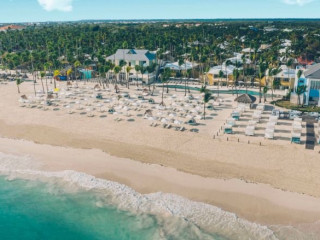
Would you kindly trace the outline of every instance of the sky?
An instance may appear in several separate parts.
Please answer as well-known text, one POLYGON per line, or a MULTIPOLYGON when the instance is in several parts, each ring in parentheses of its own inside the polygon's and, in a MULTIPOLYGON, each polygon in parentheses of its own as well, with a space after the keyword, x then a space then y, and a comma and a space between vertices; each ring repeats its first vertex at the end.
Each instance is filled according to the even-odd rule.
POLYGON ((19 22, 68 21, 94 19, 192 19, 196 18, 200 19, 233 18, 320 18, 320 0, 112 0, 15 0, 0 0, 0 23, 19 22))

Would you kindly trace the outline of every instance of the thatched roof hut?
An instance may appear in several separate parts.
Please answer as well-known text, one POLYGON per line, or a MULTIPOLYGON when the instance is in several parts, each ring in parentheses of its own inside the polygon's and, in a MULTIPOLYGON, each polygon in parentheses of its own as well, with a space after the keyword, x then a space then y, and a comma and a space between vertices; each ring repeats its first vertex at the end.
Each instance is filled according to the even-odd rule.
POLYGON ((256 97, 253 96, 249 94, 245 94, 241 95, 234 100, 239 103, 251 104, 255 102, 256 101, 256 97))

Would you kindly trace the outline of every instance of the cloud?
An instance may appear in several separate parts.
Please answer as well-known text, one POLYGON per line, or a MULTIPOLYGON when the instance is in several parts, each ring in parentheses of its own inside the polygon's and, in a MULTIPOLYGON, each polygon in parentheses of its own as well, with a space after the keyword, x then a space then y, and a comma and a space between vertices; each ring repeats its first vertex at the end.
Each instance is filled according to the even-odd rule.
POLYGON ((302 6, 306 4, 315 1, 313 0, 283 0, 284 3, 292 5, 297 5, 302 6))
POLYGON ((46 11, 53 11, 55 10, 67 12, 72 11, 73 7, 72 6, 72 1, 74 0, 38 0, 38 2, 42 8, 43 7, 46 11))

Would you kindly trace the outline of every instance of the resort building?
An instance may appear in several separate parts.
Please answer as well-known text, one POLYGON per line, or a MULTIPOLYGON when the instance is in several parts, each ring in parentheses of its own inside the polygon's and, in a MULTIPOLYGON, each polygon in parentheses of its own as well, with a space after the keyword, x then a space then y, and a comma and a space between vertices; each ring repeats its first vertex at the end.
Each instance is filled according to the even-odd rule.
MULTIPOLYGON (((234 57, 232 57, 225 60, 231 62, 231 64, 235 65, 242 64, 243 64, 243 60, 242 58, 243 54, 239 53, 234 53, 234 57)), ((250 59, 246 57, 244 60, 245 62, 245 64, 251 64, 251 60, 250 59)))
POLYGON ((212 67, 207 74, 207 84, 212 85, 218 85, 219 82, 221 86, 227 86, 233 83, 233 71, 236 67, 232 65, 228 65, 222 64, 224 65, 220 65, 212 67), (223 77, 221 79, 219 76, 220 71, 224 72, 223 73, 223 77))
POLYGON ((297 93, 296 93, 299 86, 306 86, 306 91, 302 94, 300 96, 300 102, 301 104, 310 105, 315 105, 320 106, 320 64, 316 64, 314 65, 308 66, 305 68, 301 67, 297 67, 296 72, 298 73, 299 70, 302 70, 302 74, 299 80, 296 73, 295 86, 295 88, 294 86, 295 91, 292 95, 291 100, 291 102, 296 103, 297 103, 297 93))
POLYGON ((119 79, 126 79, 128 74, 129 79, 134 80, 138 80, 147 83, 151 82, 155 80, 155 74, 146 72, 142 75, 140 71, 136 72, 135 66, 145 67, 146 68, 151 65, 156 63, 156 54, 151 52, 147 50, 139 49, 118 49, 115 54, 111 55, 106 58, 107 61, 111 61, 113 63, 117 66, 119 66, 121 62, 124 62, 123 70, 119 74, 119 79), (127 67, 132 67, 129 73, 126 72, 127 67))
POLYGON ((162 69, 169 68, 173 71, 186 71, 194 68, 198 66, 198 64, 187 61, 186 61, 181 65, 180 66, 178 62, 170 62, 166 63, 162 69))
MULTIPOLYGON (((272 86, 274 81, 276 81, 278 86, 282 89, 293 89, 296 77, 296 70, 294 69, 289 68, 285 65, 282 65, 280 66, 281 72, 274 76, 270 77, 265 77, 269 79, 268 80, 269 85, 272 86)), ((268 72, 266 72, 266 76, 268 76, 268 72)))
POLYGON ((114 64, 119 65, 121 60, 125 61, 127 64, 127 66, 135 67, 136 65, 143 66, 149 66, 156 61, 156 55, 147 50, 127 49, 118 49, 115 54, 112 55, 106 58, 108 62, 108 60, 112 61, 114 64))

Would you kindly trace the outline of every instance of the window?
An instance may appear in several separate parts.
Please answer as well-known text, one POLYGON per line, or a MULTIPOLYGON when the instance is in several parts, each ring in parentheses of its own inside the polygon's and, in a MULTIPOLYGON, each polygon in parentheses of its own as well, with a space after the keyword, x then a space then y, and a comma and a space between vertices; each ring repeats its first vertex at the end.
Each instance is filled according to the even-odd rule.
POLYGON ((311 81, 310 87, 312 88, 310 89, 319 90, 320 90, 320 81, 311 81))

